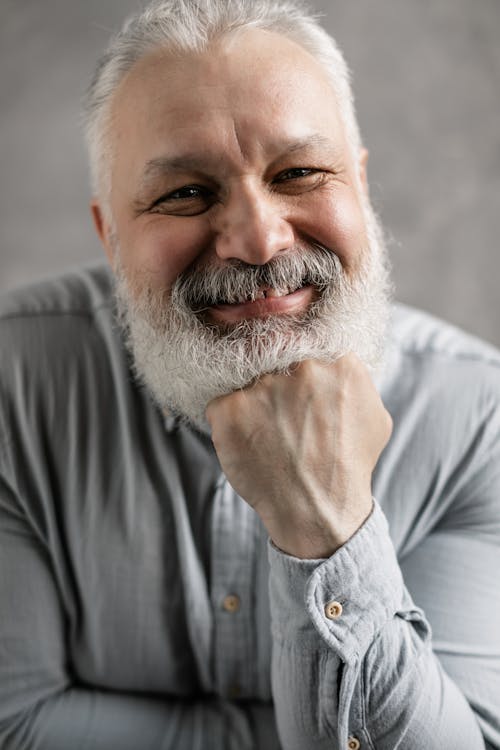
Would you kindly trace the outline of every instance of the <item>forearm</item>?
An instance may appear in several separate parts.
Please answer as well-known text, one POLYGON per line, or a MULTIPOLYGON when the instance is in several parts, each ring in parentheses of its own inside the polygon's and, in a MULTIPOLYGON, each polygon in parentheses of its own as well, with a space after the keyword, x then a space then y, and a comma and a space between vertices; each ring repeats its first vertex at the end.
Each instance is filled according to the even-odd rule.
POLYGON ((357 694, 353 701, 354 705, 361 705, 364 715, 364 728, 374 746, 381 749, 425 750, 483 750, 485 745, 475 714, 460 689, 444 671, 429 642, 425 645, 410 623, 396 617, 379 635, 364 659, 356 686, 357 694))
POLYGON ((203 750, 208 746, 224 750, 280 750, 275 730, 272 705, 250 704, 243 706, 215 699, 195 700, 162 699, 74 688, 65 691, 2 723, 0 727, 0 750, 67 750, 72 747, 81 750, 163 750, 203 750))
POLYGON ((284 749, 347 747, 348 736, 357 737, 362 746, 387 750, 484 750, 485 745, 474 713, 458 687, 443 671, 431 647, 430 631, 423 614, 413 603, 404 586, 381 512, 377 510, 353 539, 328 561, 296 561, 271 548, 271 604, 273 616, 273 691, 280 737, 284 749), (339 601, 344 609, 339 617, 330 620, 325 613, 325 605, 332 600, 339 601), (364 558, 364 564, 354 563, 364 558))
POLYGON ((344 666, 339 657, 318 647, 305 658, 302 649, 291 649, 283 644, 276 645, 273 662, 273 693, 275 698, 277 719, 283 750, 301 750, 306 747, 329 750, 333 747, 347 748, 347 737, 356 737, 364 747, 382 750, 484 750, 485 745, 473 712, 460 690, 442 670, 431 651, 401 659, 398 650, 409 635, 401 633, 395 638, 391 628, 370 655, 358 670, 344 666), (387 657, 386 640, 390 641, 393 660, 387 657), (380 673, 378 684, 374 684, 374 670, 380 673))
MULTIPOLYGON (((249 701, 232 703, 201 695, 196 698, 167 697, 85 688, 72 682, 66 667, 71 657, 67 649, 68 632, 60 597, 47 556, 16 504, 13 494, 6 490, 0 496, 0 506, 4 511, 0 518, 0 750, 193 750, 211 747, 223 750, 279 750, 272 704, 249 701)), ((102 672, 112 685, 113 676, 103 667, 102 672)), ((127 651, 123 648, 120 658, 127 659, 127 651)))

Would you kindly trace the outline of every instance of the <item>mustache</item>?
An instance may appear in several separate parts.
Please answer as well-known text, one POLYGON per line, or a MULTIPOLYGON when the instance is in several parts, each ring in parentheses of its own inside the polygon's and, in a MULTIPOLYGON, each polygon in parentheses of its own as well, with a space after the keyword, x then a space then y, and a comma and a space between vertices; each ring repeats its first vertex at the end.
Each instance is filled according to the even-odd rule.
POLYGON ((256 299, 258 293, 267 288, 285 291, 289 293, 307 285, 313 285, 321 292, 331 285, 345 280, 341 262, 335 253, 318 244, 302 245, 278 254, 265 264, 259 265, 248 264, 238 259, 231 260, 223 265, 215 263, 194 266, 180 274, 171 289, 171 301, 195 312, 201 312, 208 307, 219 304, 233 304, 256 299))

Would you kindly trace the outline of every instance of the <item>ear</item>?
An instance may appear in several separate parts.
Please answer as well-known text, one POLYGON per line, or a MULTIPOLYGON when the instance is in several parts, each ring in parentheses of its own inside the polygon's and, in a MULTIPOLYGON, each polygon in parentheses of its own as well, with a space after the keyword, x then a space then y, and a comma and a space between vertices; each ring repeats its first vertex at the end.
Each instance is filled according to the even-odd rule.
POLYGON ((367 149, 363 147, 360 152, 359 159, 359 175, 361 182, 362 187, 366 195, 370 194, 369 193, 369 188, 367 174, 367 165, 369 153, 367 149))
POLYGON ((112 267, 114 266, 114 256, 111 225, 107 219, 104 211, 97 199, 93 199, 90 204, 90 208, 95 228, 109 262, 112 267))

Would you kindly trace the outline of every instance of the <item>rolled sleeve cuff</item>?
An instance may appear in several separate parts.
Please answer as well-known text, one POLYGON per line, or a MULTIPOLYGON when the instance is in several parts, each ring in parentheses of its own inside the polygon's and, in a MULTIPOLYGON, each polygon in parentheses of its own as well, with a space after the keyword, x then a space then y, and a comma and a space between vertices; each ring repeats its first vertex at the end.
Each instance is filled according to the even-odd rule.
POLYGON ((377 634, 396 613, 407 619, 424 620, 423 612, 414 605, 406 590, 389 533, 387 519, 375 499, 372 512, 355 534, 327 560, 302 560, 283 553, 270 542, 269 547, 270 573, 270 590, 273 636, 281 641, 294 640, 318 633, 327 645, 345 664, 354 664, 362 659, 377 634))

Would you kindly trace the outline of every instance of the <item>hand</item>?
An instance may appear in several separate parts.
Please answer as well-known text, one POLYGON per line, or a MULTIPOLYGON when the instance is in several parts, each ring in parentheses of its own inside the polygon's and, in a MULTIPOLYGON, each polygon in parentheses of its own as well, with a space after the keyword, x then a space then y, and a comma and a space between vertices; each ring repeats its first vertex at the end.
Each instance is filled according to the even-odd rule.
POLYGON ((313 360, 300 363, 290 375, 265 375, 255 385, 214 400, 207 407, 206 416, 212 428, 212 439, 226 477, 238 494, 251 505, 260 516, 274 543, 286 553, 303 558, 322 558, 331 556, 365 521, 372 509, 371 478, 380 454, 390 438, 393 422, 384 407, 366 368, 354 354, 347 354, 330 365, 313 360))

